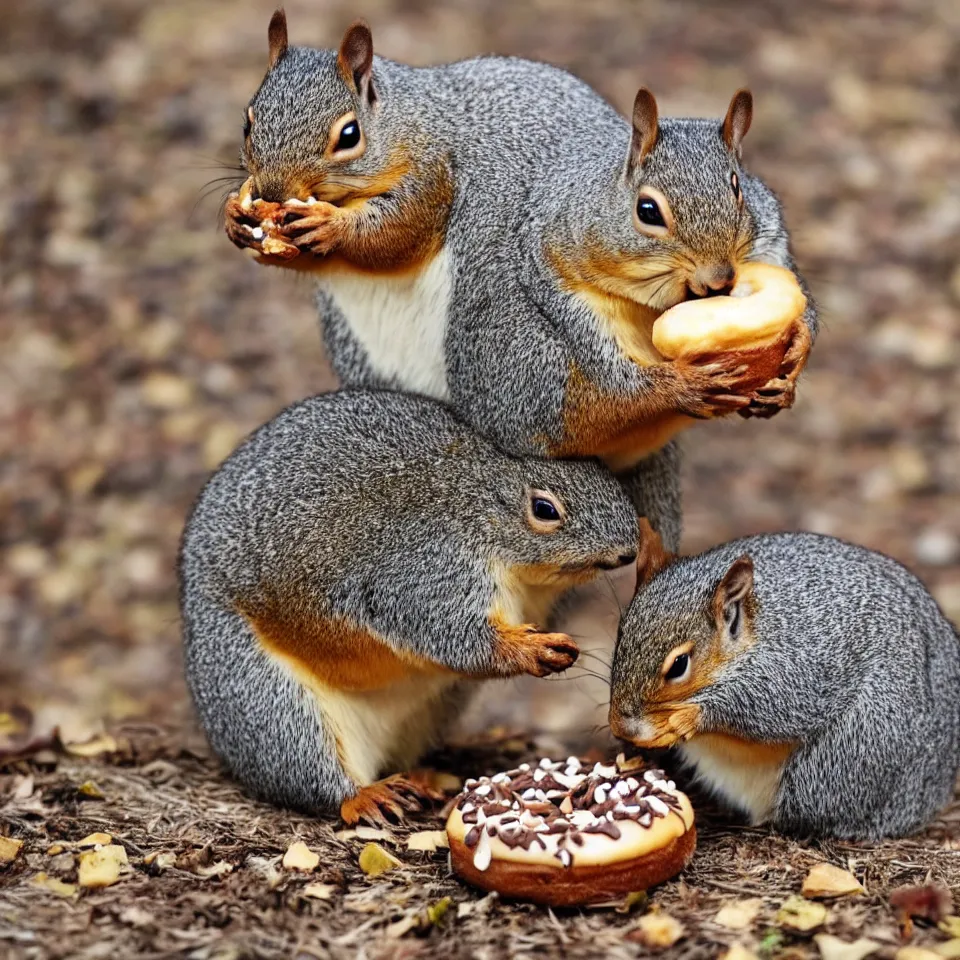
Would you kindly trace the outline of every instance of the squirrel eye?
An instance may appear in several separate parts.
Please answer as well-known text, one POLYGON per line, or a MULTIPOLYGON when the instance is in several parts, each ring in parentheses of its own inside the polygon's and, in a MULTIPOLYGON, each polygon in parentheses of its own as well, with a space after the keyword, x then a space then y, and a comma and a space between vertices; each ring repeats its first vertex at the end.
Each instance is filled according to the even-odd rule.
POLYGON ((360 128, 359 123, 355 120, 351 120, 342 127, 335 148, 335 152, 351 149, 356 146, 360 141, 360 128))
POLYGON ((685 678, 689 672, 690 664, 690 658, 688 653, 677 655, 664 675, 665 679, 669 681, 679 681, 685 678))
POLYGON ((534 516, 541 521, 554 522, 561 520, 559 512, 554 504, 544 498, 534 497, 532 500, 532 511, 534 516))
POLYGON ((638 200, 637 207, 637 216, 641 223, 651 226, 659 226, 666 227, 666 223, 659 206, 656 201, 647 196, 643 196, 638 200))
POLYGON ((734 171, 731 175, 730 181, 734 196, 737 202, 741 201, 742 194, 738 175, 734 171))
POLYGON ((562 505, 553 494, 542 490, 530 490, 527 506, 527 520, 530 527, 537 533, 553 533, 561 527, 565 519, 565 512, 562 505))

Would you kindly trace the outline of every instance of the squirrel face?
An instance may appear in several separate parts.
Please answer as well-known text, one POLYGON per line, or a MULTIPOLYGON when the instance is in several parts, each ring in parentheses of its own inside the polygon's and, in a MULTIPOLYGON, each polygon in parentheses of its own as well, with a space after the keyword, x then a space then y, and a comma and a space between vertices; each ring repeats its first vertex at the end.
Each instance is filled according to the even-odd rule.
POLYGON ((629 213, 623 218, 620 254, 634 262, 628 265, 633 295, 660 312, 686 299, 729 293, 734 281, 738 262, 746 258, 754 232, 754 223, 741 186, 740 147, 752 119, 752 97, 746 89, 735 93, 723 123, 710 120, 659 118, 656 101, 649 91, 642 87, 635 100, 632 138, 626 168, 619 189, 619 207, 629 204, 629 213))
POLYGON ((636 558, 638 529, 636 513, 617 481, 598 464, 588 461, 577 462, 515 460, 516 467, 492 479, 494 500, 486 513, 486 535, 493 559, 512 569, 527 582, 571 584, 588 580, 601 570, 610 570, 632 562, 636 558))
POLYGON ((659 539, 643 519, 636 595, 621 623, 613 661, 611 685, 610 727, 614 735, 644 747, 666 747, 705 731, 710 721, 705 712, 709 689, 724 680, 730 664, 754 643, 753 626, 757 608, 753 592, 753 562, 748 555, 735 558, 718 582, 711 582, 699 568, 700 557, 680 560, 665 552, 659 539))
POLYGON ((347 29, 337 53, 288 46, 285 15, 279 9, 271 20, 269 30, 270 56, 268 72, 246 110, 241 160, 251 174, 259 197, 272 202, 316 199, 338 204, 369 191, 374 174, 380 179, 389 175, 390 158, 383 157, 367 135, 369 128, 376 125, 380 105, 375 79, 371 30, 359 21, 347 29))

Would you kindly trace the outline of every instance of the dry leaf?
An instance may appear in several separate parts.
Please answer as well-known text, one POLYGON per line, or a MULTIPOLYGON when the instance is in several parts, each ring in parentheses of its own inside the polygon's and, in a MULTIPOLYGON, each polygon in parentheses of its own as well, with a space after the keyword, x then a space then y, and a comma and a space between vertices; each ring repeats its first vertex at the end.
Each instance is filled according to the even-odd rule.
POLYGON ((813 865, 803 883, 802 892, 805 897, 836 897, 864 893, 864 888, 853 874, 832 864, 824 862, 813 865))
POLYGON ((296 841, 289 846, 282 859, 282 865, 285 869, 309 872, 313 870, 318 866, 320 859, 319 855, 309 849, 303 841, 296 841))
POLYGON ((108 734, 100 734, 82 743, 64 743, 64 747, 67 752, 73 755, 87 758, 97 756, 101 754, 117 752, 119 748, 116 739, 108 734))
POLYGON ((106 797, 93 781, 89 780, 79 785, 77 788, 78 793, 91 799, 102 800, 106 797))
POLYGON ((792 896, 781 907, 776 916, 775 920, 778 925, 794 930, 805 932, 819 927, 827 920, 828 911, 822 904, 807 900, 801 897, 792 896))
POLYGON ((942 957, 951 960, 957 960, 960 956, 960 938, 955 938, 939 944, 934 947, 934 951, 942 957))
POLYGON ((900 948, 895 955, 895 960, 943 960, 942 955, 930 949, 914 946, 908 946, 900 948))
POLYGON ((299 891, 301 895, 309 898, 321 900, 327 900, 331 899, 336 889, 334 885, 316 882, 305 885, 303 889, 299 891))
POLYGON ((741 944, 738 943, 731 945, 725 953, 721 955, 720 960, 758 960, 757 955, 752 951, 741 944))
POLYGON ((351 840, 357 838, 369 841, 374 841, 381 840, 389 842, 396 842, 395 836, 388 830, 376 828, 365 825, 360 825, 355 828, 347 829, 335 832, 334 836, 341 841, 351 840))
POLYGON ((632 891, 619 903, 615 907, 616 912, 625 914, 629 913, 636 907, 645 907, 648 900, 648 896, 647 891, 632 891))
POLYGON ((763 898, 751 898, 723 905, 714 918, 715 923, 728 929, 737 930, 744 930, 751 926, 763 905, 763 898))
POLYGON ((56 856, 64 852, 65 848, 61 843, 55 843, 48 848, 44 853, 48 856, 56 856))
POLYGON ((852 942, 847 942, 835 936, 828 934, 818 934, 814 938, 823 960, 860 960, 881 948, 881 943, 865 938, 860 938, 852 942))
POLYGON ((232 872, 234 868, 233 864, 222 860, 210 865, 198 865, 194 868, 193 872, 198 876, 205 879, 216 877, 224 876, 232 872))
POLYGON ((18 856, 23 845, 23 840, 4 837, 0 837, 0 867, 12 863, 18 856))
POLYGON ((670 947, 682 938, 685 934, 685 929, 680 922, 668 914, 660 912, 651 912, 639 918, 637 927, 628 935, 628 939, 638 941, 651 948, 657 949, 670 947))
POLYGON ((113 838, 111 834, 100 832, 94 832, 76 843, 79 848, 94 847, 98 845, 103 846, 112 843, 113 838))
POLYGON ((128 862, 126 851, 121 845, 110 844, 80 855, 79 862, 78 882, 81 887, 98 888, 109 886, 117 882, 120 876, 121 870, 128 862))
POLYGON ((148 865, 155 864, 157 868, 161 870, 173 867, 176 863, 177 857, 175 853, 166 851, 154 851, 144 856, 144 863, 148 865))
POLYGON ((65 897, 72 897, 77 891, 76 885, 65 882, 53 877, 49 877, 46 873, 42 872, 35 875, 31 881, 31 885, 45 889, 58 896, 65 897))
POLYGON ((429 924, 436 925, 440 923, 448 911, 453 902, 451 897, 447 896, 426 908, 426 917, 429 924))
POLYGON ((359 855, 359 865, 365 874, 372 877, 376 877, 397 867, 401 866, 401 861, 388 852, 376 843, 367 843, 359 855))
POLYGON ((947 915, 937 925, 939 930, 944 933, 953 938, 960 938, 960 916, 952 915, 947 915))
POLYGON ((410 835, 407 841, 407 849, 417 851, 434 852, 439 848, 448 848, 449 844, 446 831, 441 830, 427 831, 416 832, 410 835))

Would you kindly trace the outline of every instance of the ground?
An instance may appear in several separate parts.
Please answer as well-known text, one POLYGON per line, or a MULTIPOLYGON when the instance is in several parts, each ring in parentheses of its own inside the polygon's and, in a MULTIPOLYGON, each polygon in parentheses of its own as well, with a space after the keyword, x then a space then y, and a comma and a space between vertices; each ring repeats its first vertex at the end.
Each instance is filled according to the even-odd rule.
MULTIPOLYGON (((245 105, 264 70, 270 5, 214 0, 7 0, 0 46, 0 414, 0 714, 25 704, 40 735, 58 725, 65 741, 80 741, 106 725, 130 747, 85 760, 62 752, 8 765, 0 773, 0 833, 26 841, 12 866, 0 866, 0 956, 164 956, 427 955, 637 954, 644 948, 624 938, 642 909, 562 914, 481 901, 447 876, 444 854, 412 853, 386 839, 408 866, 370 881, 357 870, 358 840, 336 840, 335 827, 245 801, 206 755, 193 725, 181 675, 173 565, 182 519, 205 476, 247 431, 293 400, 333 385, 316 332, 309 284, 251 263, 229 244, 217 225, 217 195, 201 199, 206 181, 233 173, 245 105), (114 887, 64 900, 29 884, 36 872, 73 879, 75 843, 96 829, 112 833, 127 851, 131 871, 114 887), (300 835, 323 856, 313 881, 334 885, 331 900, 305 900, 296 893, 306 881, 268 867, 300 835), (386 927, 448 895, 474 910, 449 910, 440 925, 391 938, 386 927), (178 854, 176 867, 144 866, 144 856, 157 849, 178 854), (202 878, 195 872, 222 860, 233 872, 202 878), (105 799, 76 792, 89 779, 105 799)), ((824 325, 795 409, 767 423, 710 424, 687 435, 685 550, 694 551, 738 534, 801 527, 833 533, 890 552, 922 576, 949 615, 960 619, 960 182, 960 9, 953 0, 750 0, 732 5, 689 0, 406 3, 395 0, 319 4, 294 0, 286 4, 293 43, 329 45, 358 13, 370 20, 378 51, 420 64, 492 51, 547 59, 576 71, 626 111, 640 82, 654 90, 665 114, 720 114, 737 86, 750 84, 758 104, 744 157, 782 195, 799 262, 822 306, 824 325)), ((851 865, 869 892, 834 907, 827 929, 849 939, 871 935, 890 956, 897 925, 885 899, 895 885, 931 880, 958 885, 958 808, 924 837, 890 845, 811 847, 739 827, 700 800, 700 852, 682 878, 655 892, 650 900, 688 926, 671 955, 714 955, 722 942, 760 943, 779 905, 817 858, 851 865), (734 934, 708 922, 721 902, 763 896, 763 911, 747 933, 734 934)), ((502 724, 551 753, 584 748, 604 714, 604 684, 578 667, 577 679, 492 686, 456 736, 502 724)), ((605 583, 570 627, 599 658, 588 662, 602 675, 617 611, 605 583)), ((496 749, 445 759, 462 773, 497 767, 496 749)), ((816 954, 810 939, 763 940, 769 953, 816 954)), ((602 752, 614 749, 601 731, 592 740, 602 752)), ((917 941, 943 938, 924 928, 917 941)))

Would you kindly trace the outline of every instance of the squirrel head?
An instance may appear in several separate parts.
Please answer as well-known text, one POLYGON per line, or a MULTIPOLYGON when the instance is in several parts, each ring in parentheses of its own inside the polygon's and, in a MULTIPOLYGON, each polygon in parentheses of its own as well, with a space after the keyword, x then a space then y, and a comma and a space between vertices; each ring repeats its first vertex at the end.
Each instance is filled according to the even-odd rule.
POLYGON ((622 262, 618 271, 631 286, 631 296, 660 312, 686 299, 728 293, 734 283, 738 261, 744 259, 755 231, 751 212, 744 200, 741 145, 752 120, 752 95, 743 88, 733 96, 724 120, 660 118, 656 101, 651 91, 641 87, 636 96, 632 119, 632 134, 628 154, 617 189, 618 226, 616 259, 622 262))
POLYGON ((755 641, 754 625, 758 607, 754 594, 754 567, 749 554, 726 559, 716 553, 681 559, 665 553, 657 535, 641 520, 641 545, 638 562, 637 592, 620 625, 611 674, 610 727, 615 735, 643 747, 666 747, 705 731, 705 708, 710 702, 710 690, 755 641), (722 557, 720 576, 715 559, 722 557))
POLYGON ((513 571, 516 576, 528 583, 567 585, 587 581, 603 570, 611 570, 633 562, 637 552, 637 518, 634 508, 614 476, 594 461, 517 460, 513 469, 501 470, 491 480, 493 501, 486 512, 485 533, 492 559, 513 571))
POLYGON ((241 160, 251 175, 258 195, 267 201, 280 202, 293 198, 306 201, 311 197, 337 204, 353 196, 369 194, 372 179, 387 175, 392 162, 372 134, 379 122, 381 107, 371 31, 365 23, 359 21, 348 27, 337 52, 288 46, 286 17, 282 9, 275 12, 268 28, 269 54, 268 72, 246 110, 241 160))

